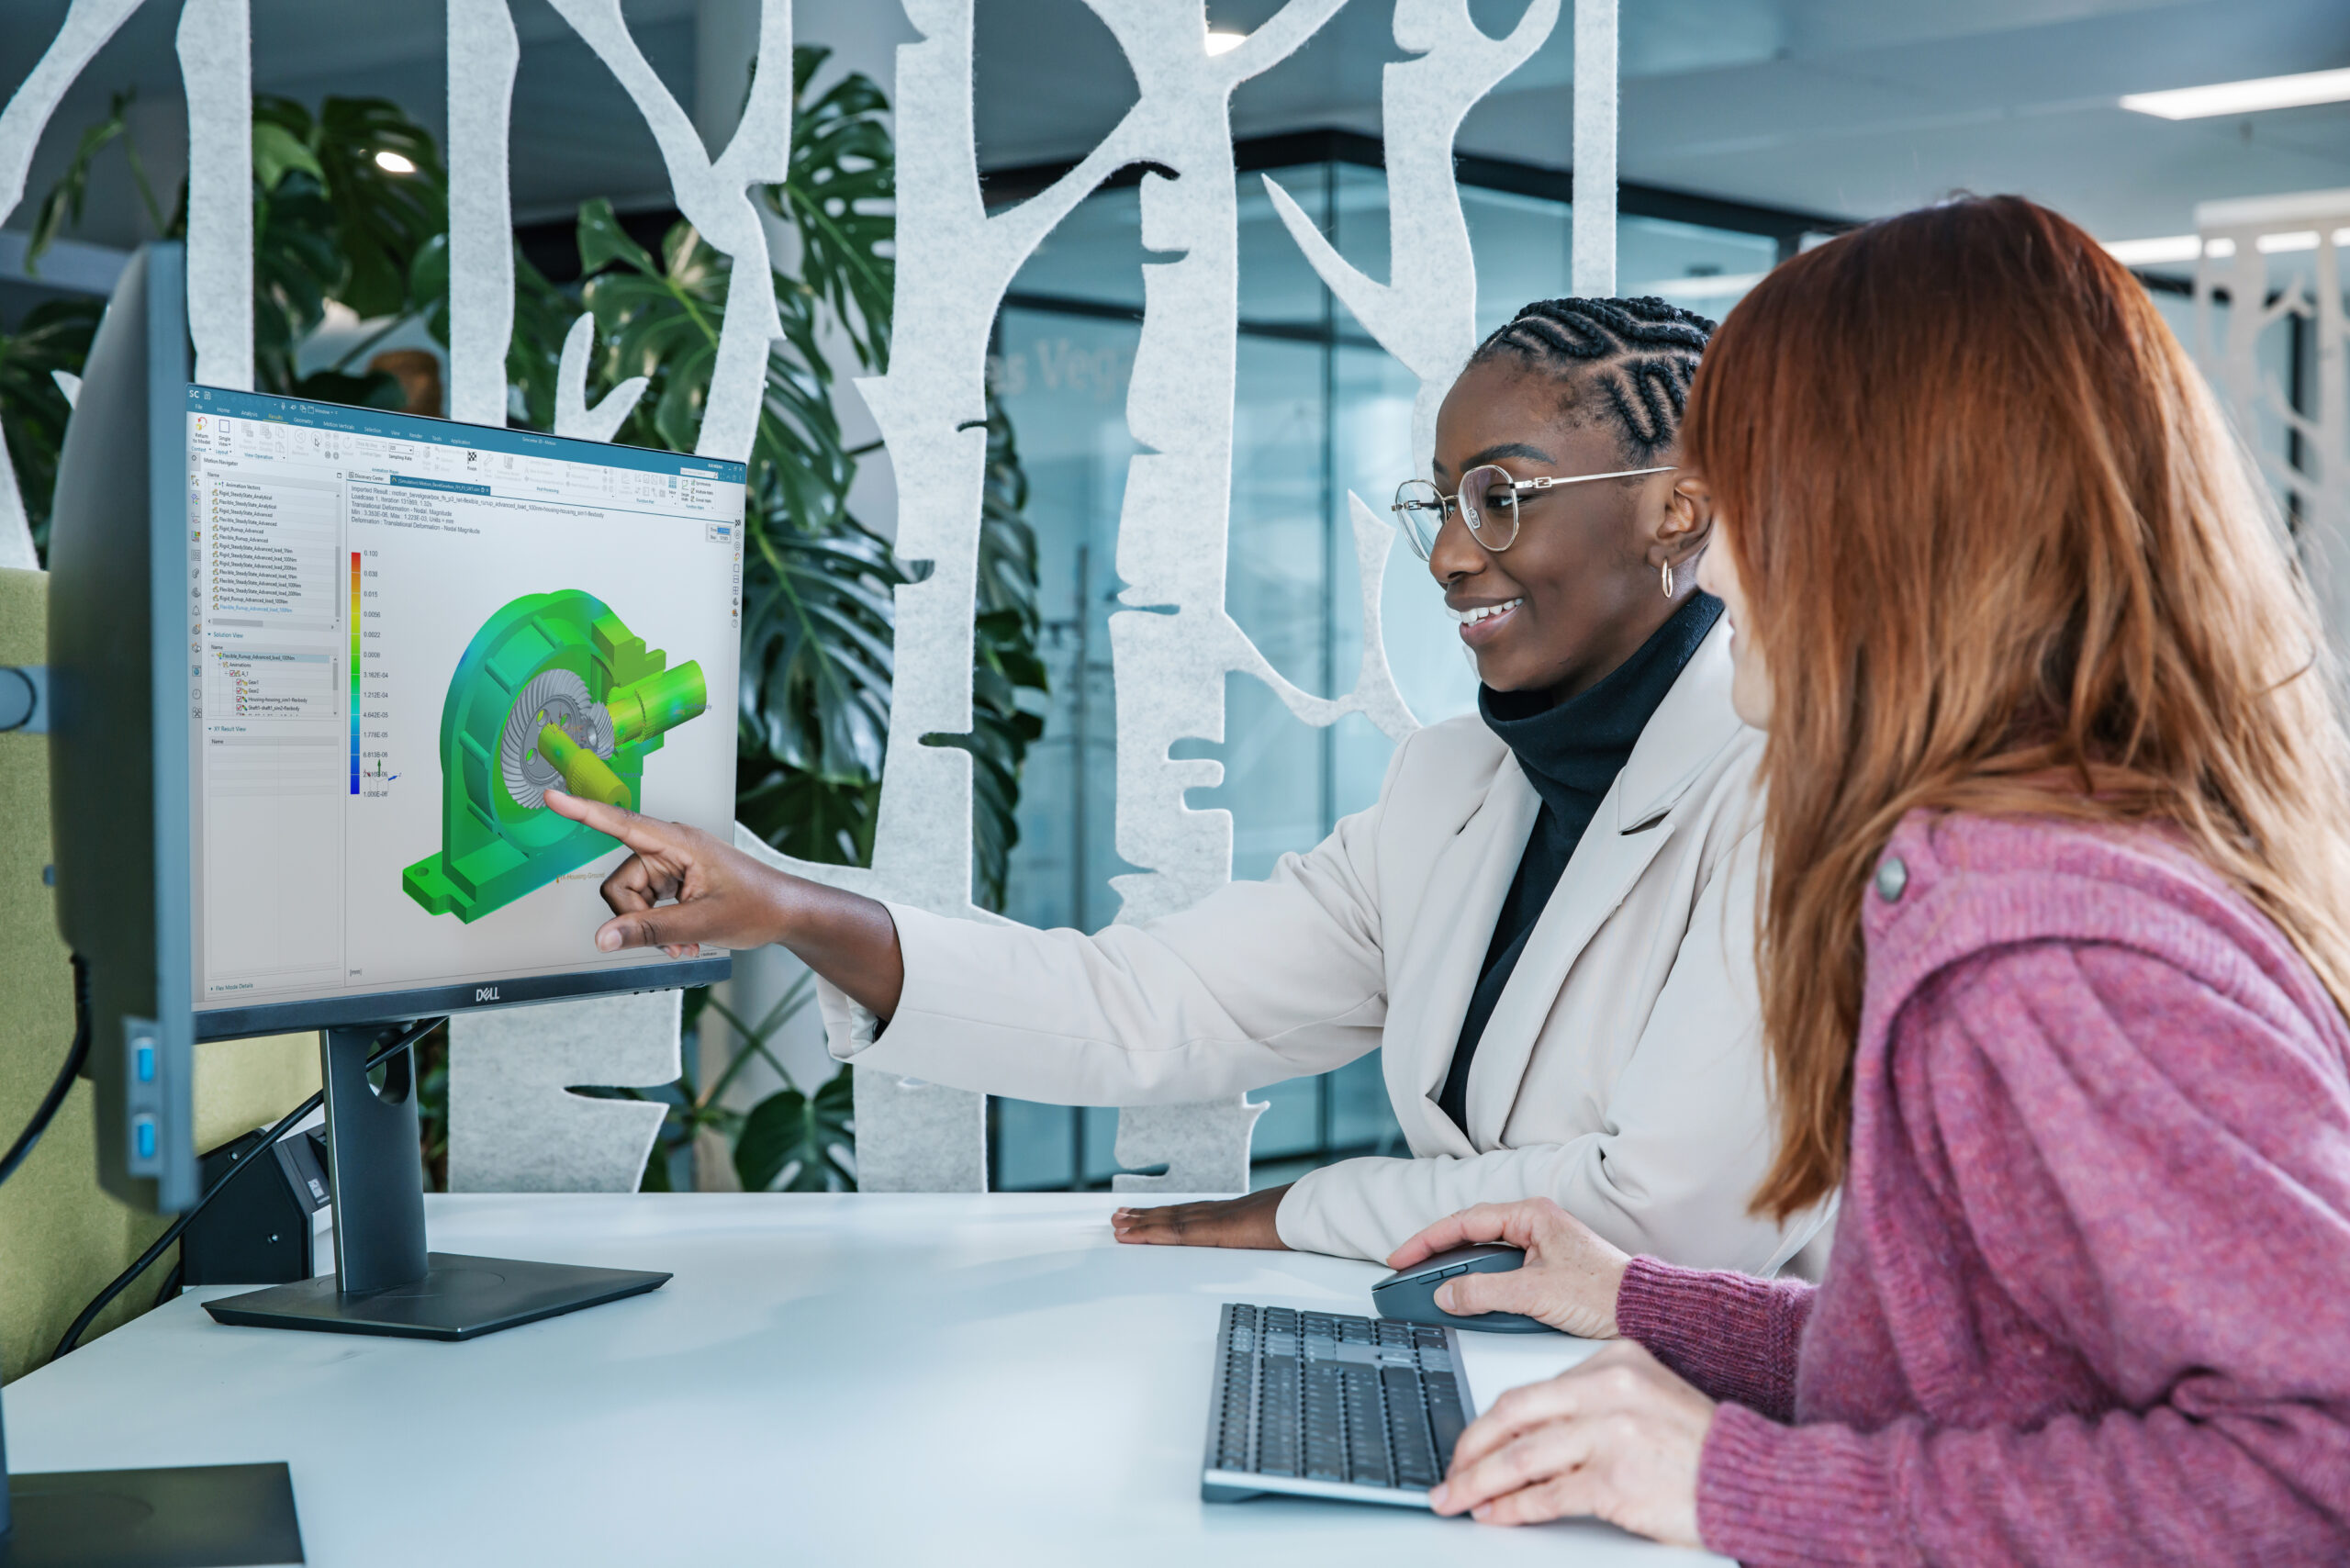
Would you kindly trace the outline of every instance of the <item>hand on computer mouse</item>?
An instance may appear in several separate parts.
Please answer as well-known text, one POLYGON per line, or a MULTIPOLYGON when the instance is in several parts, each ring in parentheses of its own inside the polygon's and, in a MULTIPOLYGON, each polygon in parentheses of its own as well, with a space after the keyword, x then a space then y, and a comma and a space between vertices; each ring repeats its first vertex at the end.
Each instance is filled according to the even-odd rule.
POLYGON ((1477 1243, 1502 1242, 1525 1250, 1524 1264, 1507 1271, 1458 1274, 1438 1287, 1434 1300, 1444 1311, 1461 1316, 1506 1311, 1536 1318, 1569 1334, 1597 1339, 1617 1337, 1615 1301, 1630 1256, 1612 1246, 1547 1197, 1477 1205, 1438 1221, 1404 1243, 1386 1260, 1392 1268, 1404 1270, 1434 1254, 1477 1243))

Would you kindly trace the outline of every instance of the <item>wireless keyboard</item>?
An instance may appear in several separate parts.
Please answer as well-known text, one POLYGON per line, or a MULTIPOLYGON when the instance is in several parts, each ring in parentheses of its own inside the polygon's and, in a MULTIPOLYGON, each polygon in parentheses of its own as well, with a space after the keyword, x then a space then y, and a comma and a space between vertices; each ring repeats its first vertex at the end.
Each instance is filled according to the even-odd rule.
POLYGON ((1202 1498, 1217 1503, 1276 1493, 1427 1508, 1427 1492, 1446 1473, 1457 1438, 1472 1416, 1455 1330, 1348 1316, 1227 1303, 1222 1309, 1202 1484, 1202 1498))

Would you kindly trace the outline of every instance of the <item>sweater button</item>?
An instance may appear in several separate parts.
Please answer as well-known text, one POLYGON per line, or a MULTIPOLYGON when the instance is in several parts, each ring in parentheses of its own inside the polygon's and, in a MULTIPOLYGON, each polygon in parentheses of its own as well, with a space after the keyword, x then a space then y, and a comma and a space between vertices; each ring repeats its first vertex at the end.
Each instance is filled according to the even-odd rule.
POLYGON ((1908 875, 1905 862, 1897 856, 1888 856, 1880 863, 1874 879, 1876 890, 1886 902, 1897 902, 1905 890, 1908 875))

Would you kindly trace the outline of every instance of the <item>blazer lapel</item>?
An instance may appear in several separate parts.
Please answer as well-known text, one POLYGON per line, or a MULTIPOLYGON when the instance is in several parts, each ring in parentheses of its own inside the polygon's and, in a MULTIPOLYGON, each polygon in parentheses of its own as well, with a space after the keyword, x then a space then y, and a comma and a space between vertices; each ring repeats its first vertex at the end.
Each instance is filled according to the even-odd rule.
MULTIPOLYGON (((1496 1003, 1471 1069, 1466 1098, 1471 1137, 1479 1150, 1497 1148, 1532 1054, 1574 962, 1670 838, 1669 815, 1703 770, 1742 729, 1730 705, 1727 623, 1717 622, 1651 719, 1606 798, 1601 801, 1496 1003)), ((1480 933, 1480 943, 1488 943, 1501 898, 1497 893, 1480 933)), ((1471 988, 1483 958, 1483 946, 1466 971, 1471 988)), ((1466 1006, 1454 1014, 1455 1034, 1466 1006)))
POLYGON ((1416 1150, 1467 1156, 1475 1152, 1467 1137, 1436 1104, 1495 924, 1539 809, 1539 800, 1512 756, 1505 755, 1483 802, 1438 857, 1426 885, 1411 948, 1404 957, 1383 1034, 1389 1082, 1405 1091, 1393 1096, 1400 1103, 1416 1093, 1429 1140, 1444 1147, 1416 1150))

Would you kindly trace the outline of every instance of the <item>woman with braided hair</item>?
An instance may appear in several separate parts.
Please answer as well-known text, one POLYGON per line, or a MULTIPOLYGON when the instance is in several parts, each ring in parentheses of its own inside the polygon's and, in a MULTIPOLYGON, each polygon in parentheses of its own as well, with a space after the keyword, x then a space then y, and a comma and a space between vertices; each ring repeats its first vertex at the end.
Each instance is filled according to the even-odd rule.
POLYGON ((1394 516, 1442 592, 1481 677, 1480 713, 1420 730, 1397 747, 1378 801, 1262 882, 1233 882, 1180 914, 1091 935, 951 921, 812 885, 762 867, 703 835, 578 801, 549 799, 638 851, 605 886, 614 912, 599 946, 785 943, 823 980, 834 1055, 948 1085, 1054 1103, 1113 1105, 1194 1101, 1327 1070, 1377 1048, 1410 1157, 1350 1159, 1243 1199, 1121 1210, 1113 1226, 1124 1242, 1298 1249, 1379 1260, 1424 1226, 1473 1203, 1550 1198, 1618 1246, 1688 1265, 1774 1273, 1820 1226, 1824 1198, 1762 1217, 1747 1208, 1771 1152, 1752 960, 1758 815, 1750 790, 1759 736, 1735 717, 1721 602, 1695 586, 1713 522, 1704 491, 1679 465, 1678 427, 1712 323, 1655 299, 1555 299, 1528 306, 1481 346, 1441 406, 1432 475, 1402 485, 1394 516))

